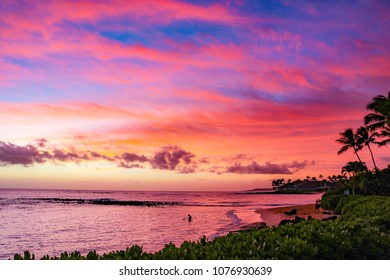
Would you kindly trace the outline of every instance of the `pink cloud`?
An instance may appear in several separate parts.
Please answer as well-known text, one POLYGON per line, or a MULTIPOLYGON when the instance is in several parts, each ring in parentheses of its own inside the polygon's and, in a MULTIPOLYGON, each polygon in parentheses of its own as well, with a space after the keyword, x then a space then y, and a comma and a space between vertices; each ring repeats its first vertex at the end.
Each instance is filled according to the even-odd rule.
POLYGON ((70 18, 76 20, 91 20, 96 21, 105 17, 124 15, 129 15, 138 16, 154 23, 167 23, 174 20, 191 19, 195 19, 208 21, 227 22, 233 22, 236 17, 224 6, 219 4, 215 4, 204 7, 178 1, 160 0, 162 1, 132 1, 130 4, 128 1, 119 0, 108 3, 91 1, 80 1, 71 3, 66 1, 55 1, 48 9, 54 12, 54 18, 59 20, 63 17, 70 18))

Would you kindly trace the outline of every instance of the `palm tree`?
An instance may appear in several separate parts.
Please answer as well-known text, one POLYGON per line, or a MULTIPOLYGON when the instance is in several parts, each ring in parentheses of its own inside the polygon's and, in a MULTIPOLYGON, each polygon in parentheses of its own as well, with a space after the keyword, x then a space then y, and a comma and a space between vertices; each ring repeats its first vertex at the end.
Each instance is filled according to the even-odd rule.
POLYGON ((336 142, 341 144, 344 146, 338 151, 338 155, 339 155, 351 148, 353 149, 359 161, 359 162, 363 163, 362 162, 357 152, 362 149, 362 145, 358 142, 356 134, 354 133, 352 128, 347 128, 344 132, 340 133, 340 138, 336 140, 336 142))
POLYGON ((350 178, 349 182, 353 184, 351 184, 352 190, 352 194, 355 194, 355 182, 352 181, 352 177, 355 177, 359 174, 368 171, 368 170, 365 164, 361 162, 356 161, 354 162, 349 162, 342 168, 342 172, 343 176, 346 172, 348 173, 350 178))
POLYGON ((372 101, 367 105, 367 109, 373 112, 364 117, 364 122, 368 127, 369 130, 375 130, 379 129, 382 131, 377 135, 385 139, 378 143, 380 147, 389 143, 390 143, 390 91, 387 97, 382 95, 374 97, 372 101))
POLYGON ((366 167, 365 163, 364 163, 356 161, 352 162, 348 162, 342 169, 342 174, 345 174, 346 172, 350 175, 355 176, 359 173, 361 173, 367 171, 367 167, 366 167))
POLYGON ((367 146, 370 152, 371 156, 374 166, 375 170, 377 170, 376 162, 375 162, 372 151, 370 145, 370 143, 377 143, 375 138, 376 136, 377 138, 378 134, 377 132, 373 132, 372 134, 369 134, 369 131, 365 128, 367 127, 360 127, 359 129, 358 127, 356 134, 358 143, 361 145, 363 145, 367 146))
POLYGON ((273 189, 278 190, 280 186, 281 186, 285 183, 284 178, 280 179, 277 179, 272 181, 272 183, 273 189))
POLYGON ((338 179, 336 175, 332 175, 331 177, 329 174, 328 179, 328 181, 332 183, 337 183, 338 179))

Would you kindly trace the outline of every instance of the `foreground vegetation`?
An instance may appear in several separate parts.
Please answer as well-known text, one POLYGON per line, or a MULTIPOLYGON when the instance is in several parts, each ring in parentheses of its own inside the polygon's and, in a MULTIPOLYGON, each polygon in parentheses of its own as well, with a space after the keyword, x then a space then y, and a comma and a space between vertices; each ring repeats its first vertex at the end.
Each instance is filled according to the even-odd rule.
MULTIPOLYGON (((104 260, 164 260, 193 259, 197 260, 218 259, 390 259, 390 210, 390 197, 364 196, 345 196, 331 191, 323 199, 324 205, 330 200, 337 200, 332 209, 342 216, 334 221, 307 220, 296 224, 287 224, 282 226, 260 229, 253 229, 231 234, 208 241, 204 237, 197 242, 184 242, 179 248, 172 243, 167 245, 160 251, 153 254, 143 252, 141 247, 134 246, 125 250, 111 252, 100 255, 93 251, 84 256, 77 252, 69 253, 63 253, 58 257, 50 257, 46 255, 41 259, 56 259, 69 260, 73 259, 104 260)), ((14 259, 32 259, 33 257, 28 251, 23 256, 16 254, 14 259)))

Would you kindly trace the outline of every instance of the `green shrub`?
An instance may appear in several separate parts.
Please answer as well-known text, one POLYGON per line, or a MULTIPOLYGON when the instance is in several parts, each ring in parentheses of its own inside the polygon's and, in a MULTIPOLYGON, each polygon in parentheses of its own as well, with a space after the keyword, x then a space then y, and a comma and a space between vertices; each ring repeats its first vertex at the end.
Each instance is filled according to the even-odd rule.
POLYGON ((348 195, 341 197, 341 198, 338 203, 334 210, 334 213, 337 214, 342 214, 344 213, 343 209, 348 203, 349 207, 349 208, 354 206, 358 203, 365 201, 367 197, 360 195, 348 195))
POLYGON ((341 198, 345 197, 342 190, 333 190, 325 193, 322 197, 321 202, 321 206, 323 209, 335 211, 337 205, 341 198))

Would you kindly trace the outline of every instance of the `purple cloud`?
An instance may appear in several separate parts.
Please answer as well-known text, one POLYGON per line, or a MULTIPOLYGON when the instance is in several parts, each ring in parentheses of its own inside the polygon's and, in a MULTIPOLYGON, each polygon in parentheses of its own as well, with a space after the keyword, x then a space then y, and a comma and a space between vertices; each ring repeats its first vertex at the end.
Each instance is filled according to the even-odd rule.
POLYGON ((134 162, 138 162, 143 163, 148 161, 148 159, 147 157, 143 155, 139 155, 134 153, 130 153, 126 152, 127 153, 124 153, 120 156, 116 156, 115 158, 120 161, 117 164, 118 167, 127 168, 143 168, 145 167, 140 164, 134 162))
POLYGON ((149 163, 151 167, 155 169, 176 170, 180 173, 192 173, 196 172, 196 163, 192 161, 195 155, 176 146, 167 146, 156 152, 150 157, 140 154, 126 152, 119 156, 109 157, 93 151, 79 151, 72 147, 66 150, 57 148, 50 150, 43 150, 46 146, 47 140, 43 139, 38 139, 35 146, 31 144, 24 146, 20 146, 10 143, 0 142, 0 165, 12 165, 19 164, 29 166, 39 163, 52 162, 52 163, 61 162, 74 162, 103 160, 111 162, 115 161, 118 167, 127 168, 145 168, 141 163, 149 163))
POLYGON ((10 165, 19 164, 27 166, 31 165, 35 163, 43 163, 49 155, 45 153, 41 153, 36 147, 32 145, 22 146, 18 146, 13 144, 0 141, 0 164, 5 165, 10 165))
POLYGON ((77 151, 73 148, 68 151, 57 149, 50 151, 39 149, 45 147, 45 145, 48 141, 44 139, 38 139, 36 146, 31 144, 24 146, 20 146, 10 143, 0 141, 0 164, 5 165, 12 165, 19 164, 23 165, 28 166, 32 165, 36 163, 44 163, 48 161, 53 162, 74 162, 87 161, 99 159, 103 159, 113 161, 110 158, 99 154, 95 152, 89 152, 89 153, 77 151))
POLYGON ((178 172, 182 174, 187 174, 196 173, 197 171, 196 166, 182 166, 178 168, 178 172))
POLYGON ((202 169, 199 171, 204 172, 209 172, 214 173, 218 175, 221 175, 225 172, 223 172, 226 168, 223 166, 217 165, 213 165, 215 166, 212 166, 207 169, 202 169))
POLYGON ((200 163, 209 164, 210 163, 208 159, 209 158, 203 157, 205 158, 201 158, 199 161, 200 163))
POLYGON ((35 141, 38 147, 40 148, 44 148, 48 142, 49 141, 43 138, 39 138, 41 139, 36 139, 35 141))
POLYGON ((89 155, 91 160, 98 160, 100 159, 109 161, 113 161, 114 159, 112 158, 101 154, 93 151, 88 151, 89 155))
POLYGON ((247 165, 241 165, 241 163, 237 163, 233 165, 226 168, 226 173, 248 174, 291 174, 293 173, 289 170, 287 165, 285 164, 280 165, 271 163, 266 161, 265 165, 260 165, 256 162, 252 162, 251 164, 247 165))
POLYGON ((124 152, 120 158, 125 161, 128 162, 133 162, 137 161, 140 162, 144 162, 148 161, 148 158, 146 156, 142 155, 138 155, 134 153, 128 153, 126 152, 125 154, 124 152))
POLYGON ((138 164, 132 163, 127 163, 123 161, 121 161, 116 165, 119 167, 130 169, 133 168, 143 168, 145 167, 141 165, 137 163, 138 164))
POLYGON ((231 162, 231 163, 233 162, 249 160, 251 161, 253 160, 253 156, 251 156, 244 154, 240 153, 242 154, 238 154, 231 156, 222 158, 223 161, 227 162, 231 162))
POLYGON ((195 155, 176 146, 164 146, 162 150, 154 154, 154 155, 149 161, 152 167, 153 168, 158 169, 175 170, 178 165, 182 162, 185 164, 190 164, 192 159, 195 155))
POLYGON ((302 162, 294 161, 290 164, 287 165, 288 168, 292 168, 301 169, 305 168, 307 165, 307 160, 306 160, 302 162))

